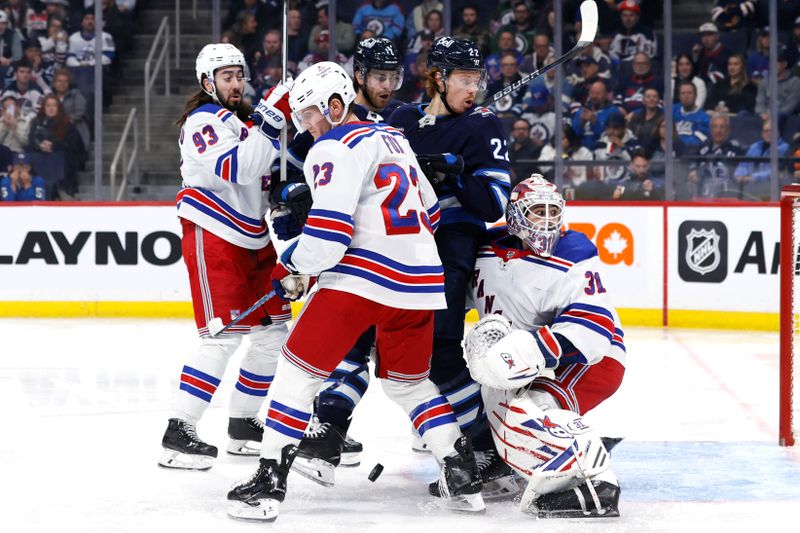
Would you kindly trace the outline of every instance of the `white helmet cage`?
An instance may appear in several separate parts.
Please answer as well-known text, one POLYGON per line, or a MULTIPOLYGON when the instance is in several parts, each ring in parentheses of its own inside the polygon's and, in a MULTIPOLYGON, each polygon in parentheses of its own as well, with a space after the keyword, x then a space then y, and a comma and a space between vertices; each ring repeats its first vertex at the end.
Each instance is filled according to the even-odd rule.
POLYGON ((215 43, 204 46, 199 53, 196 60, 196 77, 203 91, 210 95, 217 103, 221 103, 218 97, 214 80, 214 72, 220 68, 231 66, 238 66, 242 67, 245 81, 249 81, 250 77, 249 69, 242 52, 232 44, 228 43, 215 43), (207 78, 212 88, 211 92, 207 91, 203 85, 203 78, 204 74, 207 78))
POLYGON ((340 125, 346 116, 346 112, 339 121, 334 123, 329 116, 329 102, 332 95, 337 95, 342 99, 346 110, 355 99, 356 95, 351 80, 344 69, 335 62, 325 61, 310 66, 301 73, 294 82, 289 95, 289 103, 292 110, 292 121, 300 134, 307 129, 302 123, 302 111, 312 106, 316 106, 332 126, 340 125))
POLYGON ((548 181, 540 174, 533 175, 517 184, 511 192, 510 199, 506 209, 506 220, 509 232, 521 239, 530 250, 543 257, 551 256, 560 238, 565 202, 555 185, 548 181), (537 215, 532 212, 536 206, 545 206, 544 216, 537 215), (558 207, 558 215, 552 216, 550 212, 553 206, 558 207))

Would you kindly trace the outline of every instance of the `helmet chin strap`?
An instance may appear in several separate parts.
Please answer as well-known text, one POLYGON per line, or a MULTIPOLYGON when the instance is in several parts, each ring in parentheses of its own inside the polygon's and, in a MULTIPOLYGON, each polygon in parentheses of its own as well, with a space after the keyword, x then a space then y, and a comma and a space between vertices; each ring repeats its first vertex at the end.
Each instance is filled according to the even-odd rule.
POLYGON ((448 103, 447 98, 447 85, 444 74, 442 72, 442 83, 444 90, 439 91, 440 98, 447 111, 451 114, 459 114, 452 109, 448 103))

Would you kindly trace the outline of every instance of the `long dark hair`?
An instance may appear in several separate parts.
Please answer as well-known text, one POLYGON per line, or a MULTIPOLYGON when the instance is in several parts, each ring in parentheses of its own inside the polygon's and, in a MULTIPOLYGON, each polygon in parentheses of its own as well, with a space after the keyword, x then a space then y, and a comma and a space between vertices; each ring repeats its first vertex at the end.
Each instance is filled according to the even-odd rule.
POLYGON ((680 60, 684 58, 688 60, 692 67, 691 73, 687 79, 692 80, 697 74, 697 67, 692 58, 689 54, 685 53, 681 53, 676 56, 675 61, 675 75, 676 79, 680 79, 680 75, 678 71, 678 64, 680 60))
MULTIPOLYGON (((196 109, 206 104, 212 104, 219 105, 212 97, 201 88, 187 99, 182 113, 175 123, 178 127, 182 127, 185 123, 189 115, 196 109)), ((232 110, 242 122, 248 121, 250 116, 253 112, 252 107, 242 101, 232 110)))

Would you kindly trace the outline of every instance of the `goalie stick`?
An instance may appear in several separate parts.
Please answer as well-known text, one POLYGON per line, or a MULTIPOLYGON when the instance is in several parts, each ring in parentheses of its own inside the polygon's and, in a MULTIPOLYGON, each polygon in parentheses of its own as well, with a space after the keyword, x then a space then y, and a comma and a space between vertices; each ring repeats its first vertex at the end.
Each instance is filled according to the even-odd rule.
POLYGON ((215 317, 208 321, 207 326, 211 337, 215 337, 242 321, 246 317, 264 304, 270 299, 276 295, 276 291, 273 290, 263 296, 244 312, 242 313, 226 325, 223 325, 222 319, 218 317, 215 317))
POLYGON ((569 51, 551 63, 523 77, 518 81, 497 92, 482 103, 481 106, 486 106, 496 102, 508 95, 520 87, 528 84, 535 79, 541 76, 560 65, 565 63, 573 58, 593 43, 596 35, 598 24, 598 13, 597 6, 593 0, 586 0, 580 5, 581 20, 582 24, 581 33, 578 43, 569 51))

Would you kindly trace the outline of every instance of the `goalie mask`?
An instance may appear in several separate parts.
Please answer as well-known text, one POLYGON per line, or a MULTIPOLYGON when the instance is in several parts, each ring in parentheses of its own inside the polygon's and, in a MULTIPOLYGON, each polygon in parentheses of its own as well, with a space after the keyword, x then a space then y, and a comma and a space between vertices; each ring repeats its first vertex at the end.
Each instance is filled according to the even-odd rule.
POLYGON ((204 92, 208 94, 218 103, 220 103, 216 90, 214 75, 215 71, 221 68, 231 66, 241 66, 245 82, 249 80, 249 69, 246 63, 244 56, 240 50, 233 45, 228 43, 218 43, 205 45, 198 54, 195 67, 197 80, 204 92), (203 75, 209 80, 212 88, 210 92, 203 87, 203 75))
POLYGON ((541 174, 533 174, 515 186, 511 193, 510 198, 506 211, 506 219, 509 232, 522 240, 526 247, 538 255, 545 257, 551 256, 560 238, 565 202, 555 185, 549 182, 541 174))
POLYGON ((334 62, 324 61, 306 68, 295 80, 289 95, 289 102, 292 112, 292 120, 299 133, 306 131, 311 125, 308 117, 315 115, 304 112, 312 106, 316 107, 327 121, 333 126, 341 124, 347 116, 349 107, 355 99, 355 91, 351 80, 343 68, 334 62), (337 94, 346 108, 341 118, 335 122, 331 119, 329 105, 330 99, 337 94))

